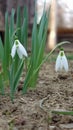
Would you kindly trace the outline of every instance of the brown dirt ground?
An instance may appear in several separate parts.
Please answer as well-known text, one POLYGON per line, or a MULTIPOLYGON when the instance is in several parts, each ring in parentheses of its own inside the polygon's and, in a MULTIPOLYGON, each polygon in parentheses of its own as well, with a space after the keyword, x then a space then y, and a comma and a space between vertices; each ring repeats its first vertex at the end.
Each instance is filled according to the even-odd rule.
POLYGON ((36 88, 34 89, 29 89, 25 95, 22 95, 20 90, 14 100, 14 105, 11 101, 9 96, 1 96, 0 94, 0 129, 3 130, 53 130, 48 127, 53 125, 56 126, 55 130, 60 130, 62 129, 58 126, 63 123, 71 123, 73 122, 73 118, 72 116, 64 115, 53 114, 49 111, 56 109, 67 110, 73 110, 73 61, 71 61, 70 60, 69 65, 70 68, 68 73, 56 73, 54 69, 55 63, 56 62, 47 62, 43 65, 39 74, 39 76, 36 88), (40 101, 47 96, 47 98, 43 104, 43 108, 45 108, 45 110, 41 108, 40 107, 40 101), (47 111, 46 109, 47 107, 47 111))

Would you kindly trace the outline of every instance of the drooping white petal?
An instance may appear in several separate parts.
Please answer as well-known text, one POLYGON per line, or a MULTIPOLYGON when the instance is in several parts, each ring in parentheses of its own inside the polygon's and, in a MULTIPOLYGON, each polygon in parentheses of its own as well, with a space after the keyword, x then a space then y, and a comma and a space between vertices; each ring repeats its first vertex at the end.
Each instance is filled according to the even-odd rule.
POLYGON ((17 53, 20 59, 24 58, 23 57, 23 55, 19 47, 17 49, 17 53))
POLYGON ((17 53, 20 59, 24 58, 23 57, 23 56, 27 57, 28 56, 26 51, 24 47, 19 41, 18 39, 17 41, 18 43, 16 49, 17 49, 17 53))
POLYGON ((68 69, 69 71, 68 62, 66 56, 64 55, 62 58, 63 67, 67 73, 68 69))
POLYGON ((64 69, 67 73, 68 69, 68 62, 66 57, 64 53, 64 51, 60 51, 56 61, 55 69, 57 73, 57 71, 62 71, 64 69))
POLYGON ((61 58, 59 54, 56 60, 55 69, 56 72, 60 70, 61 60, 61 58))
POLYGON ((15 42, 12 48, 11 53, 12 58, 14 58, 16 51, 16 47, 15 42))
POLYGON ((26 50, 23 45, 19 42, 19 49, 23 56, 24 55, 26 58, 28 55, 27 53, 26 50))

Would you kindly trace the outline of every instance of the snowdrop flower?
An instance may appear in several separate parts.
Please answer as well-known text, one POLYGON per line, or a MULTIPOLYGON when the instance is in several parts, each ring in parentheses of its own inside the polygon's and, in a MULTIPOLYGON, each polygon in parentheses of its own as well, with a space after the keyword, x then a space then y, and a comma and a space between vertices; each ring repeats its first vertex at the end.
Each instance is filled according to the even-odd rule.
POLYGON ((14 58, 17 51, 17 53, 20 59, 24 58, 23 57, 23 56, 27 57, 27 53, 24 47, 20 42, 19 40, 15 40, 12 48, 11 53, 12 58, 14 58))
POLYGON ((62 71, 64 69, 67 73, 69 66, 68 68, 68 63, 67 59, 63 50, 62 49, 59 53, 58 57, 57 58, 55 67, 56 73, 58 71, 62 71))

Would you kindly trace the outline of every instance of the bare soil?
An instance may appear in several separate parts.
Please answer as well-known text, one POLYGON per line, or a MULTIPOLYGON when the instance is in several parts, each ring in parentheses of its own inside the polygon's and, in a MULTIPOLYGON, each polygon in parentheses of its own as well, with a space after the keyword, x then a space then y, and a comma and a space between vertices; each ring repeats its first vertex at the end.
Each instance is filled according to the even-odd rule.
MULTIPOLYGON (((64 124, 73 123, 73 116, 66 115, 62 115, 51 113, 52 110, 63 110, 68 111, 73 110, 73 61, 71 61, 70 60, 69 65, 70 68, 68 73, 62 72, 64 73, 56 73, 54 69, 55 65, 55 62, 47 62, 43 65, 39 74, 39 78, 38 79, 36 88, 32 89, 29 88, 26 94, 24 95, 23 96, 21 91, 19 91, 14 100, 14 103, 12 103, 9 96, 1 96, 0 94, 0 130, 62 130, 62 128, 60 128, 60 124, 64 124), (42 105, 42 109, 40 106, 42 99, 45 99, 42 105)), ((72 128, 71 130, 73 130, 72 128)))

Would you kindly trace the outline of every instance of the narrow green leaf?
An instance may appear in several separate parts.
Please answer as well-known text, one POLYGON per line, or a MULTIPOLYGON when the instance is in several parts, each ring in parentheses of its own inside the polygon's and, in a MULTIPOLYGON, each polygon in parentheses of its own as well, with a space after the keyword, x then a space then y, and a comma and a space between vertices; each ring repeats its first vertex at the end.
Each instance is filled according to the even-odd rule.
POLYGON ((24 59, 20 64, 14 78, 13 85, 13 89, 14 93, 17 88, 18 83, 23 70, 24 63, 24 59))
POLYGON ((3 77, 1 72, 0 75, 0 90, 2 95, 4 95, 5 94, 4 89, 4 82, 3 77))
POLYGON ((46 13, 44 11, 42 18, 39 28, 38 38, 39 42, 39 48, 41 44, 40 41, 42 40, 44 31, 46 30, 44 30, 45 28, 44 27, 46 23, 47 19, 46 18, 46 13))
POLYGON ((9 36, 9 29, 8 16, 8 12, 6 12, 5 17, 5 36, 4 49, 4 55, 3 59, 4 57, 3 62, 3 66, 5 78, 7 78, 7 72, 8 74, 7 70, 8 71, 9 64, 10 50, 9 36))
POLYGON ((14 75, 14 62, 16 61, 13 60, 9 70, 9 77, 10 89, 10 93, 12 93, 13 87, 14 75))
POLYGON ((52 111, 52 113, 56 114, 69 115, 73 115, 73 111, 52 111))
POLYGON ((20 7, 18 7, 17 10, 17 16, 16 25, 16 29, 18 29, 18 32, 17 30, 16 35, 21 42, 21 14, 20 7))
POLYGON ((27 44, 28 32, 28 12, 26 7, 24 7, 23 22, 21 30, 21 41, 22 43, 25 47, 27 50, 27 44))
POLYGON ((32 46, 31 55, 31 59, 32 69, 35 69, 32 67, 35 67, 37 57, 38 51, 37 53, 38 49, 37 51, 38 45, 37 36, 37 32, 38 34, 37 29, 36 16, 37 15, 35 15, 33 27, 32 34, 32 46))
POLYGON ((23 86, 23 91, 22 89, 23 93, 26 93, 27 91, 28 85, 30 88, 29 84, 30 86, 29 82, 30 84, 30 78, 32 75, 32 70, 30 65, 29 68, 25 78, 23 86))
POLYGON ((4 51, 3 42, 2 41, 0 36, 0 60, 3 65, 3 61, 4 51))
MULTIPOLYGON (((17 29, 16 34, 16 35, 19 41, 21 42, 21 14, 20 7, 18 7, 17 9, 17 13, 16 26, 16 31, 17 29)), ((15 73, 16 73, 18 69, 19 61, 20 61, 17 54, 16 53, 15 60, 15 73)))
POLYGON ((14 28, 14 18, 15 10, 13 9, 12 8, 10 20, 9 33, 10 44, 12 48, 13 39, 15 38, 13 38, 14 28))

